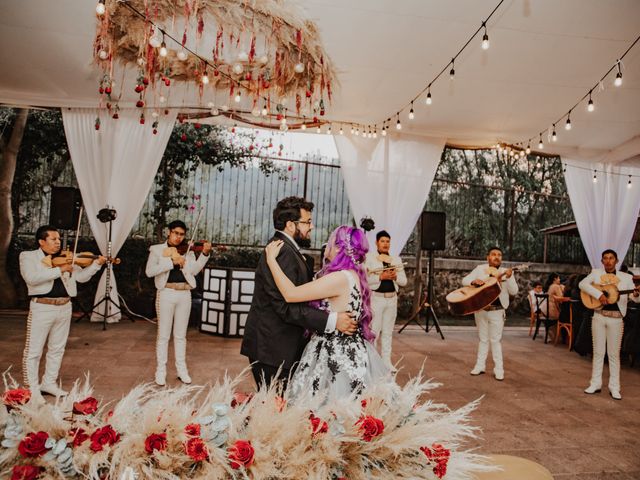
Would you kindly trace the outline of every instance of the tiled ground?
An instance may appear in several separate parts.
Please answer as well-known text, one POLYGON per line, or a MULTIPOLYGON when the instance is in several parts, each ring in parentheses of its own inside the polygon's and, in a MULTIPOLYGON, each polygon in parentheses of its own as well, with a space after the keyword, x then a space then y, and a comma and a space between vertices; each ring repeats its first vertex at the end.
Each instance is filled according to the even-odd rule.
MULTIPOLYGON (((522 327, 506 328, 503 342, 506 376, 505 382, 497 382, 490 374, 472 377, 468 374, 475 360, 476 329, 464 327, 444 327, 445 342, 431 332, 427 334, 414 327, 394 336, 394 358, 401 361, 402 370, 398 377, 401 383, 419 370, 423 364, 427 375, 444 384, 433 392, 433 399, 455 408, 484 395, 481 404, 474 416, 474 423, 483 428, 483 439, 477 445, 480 453, 497 453, 521 456, 543 464, 559 480, 640 479, 640 369, 622 366, 623 399, 620 403, 612 400, 605 389, 601 394, 588 396, 582 393, 590 376, 590 359, 581 357, 562 346, 545 345, 540 337, 534 343, 522 327)), ((98 397, 116 399, 136 384, 153 381, 155 326, 145 321, 123 321, 102 331, 101 325, 84 322, 73 324, 62 367, 63 387, 70 387, 74 379, 90 372, 98 397)), ((194 382, 205 383, 227 372, 234 375, 247 366, 247 360, 239 354, 239 340, 218 338, 190 329, 188 336, 188 361, 194 382)), ((0 368, 3 372, 12 365, 12 372, 19 377, 26 315, 22 312, 4 312, 0 317, 0 368)), ((248 379, 242 386, 249 390, 254 386, 248 379)), ((170 384, 177 384, 170 366, 170 384)))

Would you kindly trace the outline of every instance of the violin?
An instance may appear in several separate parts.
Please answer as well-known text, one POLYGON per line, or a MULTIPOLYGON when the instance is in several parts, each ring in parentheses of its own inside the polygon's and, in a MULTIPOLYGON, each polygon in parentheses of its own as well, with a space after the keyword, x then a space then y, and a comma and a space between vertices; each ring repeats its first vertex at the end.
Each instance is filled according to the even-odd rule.
MULTIPOLYGON (((50 268, 60 267, 67 264, 71 264, 73 257, 73 253, 69 250, 64 250, 57 254, 45 256, 42 260, 43 263, 50 268)), ((76 253, 75 257, 74 264, 84 268, 92 264, 94 260, 98 259, 101 256, 90 252, 82 252, 76 253)), ((122 261, 118 258, 111 258, 111 264, 118 264, 122 261)))
POLYGON ((189 246, 190 242, 184 241, 177 246, 170 246, 164 249, 163 254, 164 257, 171 257, 173 261, 173 259, 177 259, 178 256, 183 256, 189 251, 196 253, 201 253, 203 249, 205 243, 211 243, 207 240, 200 240, 195 242, 191 242, 191 249, 189 246))

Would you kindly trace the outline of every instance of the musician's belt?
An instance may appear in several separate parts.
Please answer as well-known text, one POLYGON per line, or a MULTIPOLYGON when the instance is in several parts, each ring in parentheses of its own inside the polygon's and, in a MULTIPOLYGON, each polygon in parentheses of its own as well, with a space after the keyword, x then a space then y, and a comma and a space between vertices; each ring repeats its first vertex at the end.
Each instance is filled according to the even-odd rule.
POLYGON ((613 318, 623 318, 623 314, 619 311, 613 310, 601 310, 596 313, 598 313, 603 316, 613 318))
POLYGON ((176 290, 190 290, 193 288, 189 284, 185 282, 181 282, 177 283, 168 282, 165 287, 168 288, 176 290))
POLYGON ((494 305, 490 305, 486 307, 482 310, 488 311, 492 311, 501 310, 505 309, 501 306, 494 305))
POLYGON ((397 293, 395 292, 380 292, 374 291, 371 293, 375 296, 377 296, 387 298, 392 298, 396 297, 397 293))
POLYGON ((33 297, 32 300, 33 302, 43 304, 60 306, 64 305, 70 302, 70 297, 33 297))

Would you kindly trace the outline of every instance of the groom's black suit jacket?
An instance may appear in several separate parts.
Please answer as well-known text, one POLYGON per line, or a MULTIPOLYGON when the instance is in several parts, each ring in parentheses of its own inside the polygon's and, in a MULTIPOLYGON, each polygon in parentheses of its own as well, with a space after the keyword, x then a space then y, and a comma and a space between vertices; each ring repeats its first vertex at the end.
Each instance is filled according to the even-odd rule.
MULTIPOLYGON (((255 285, 252 303, 247 319, 240 353, 251 360, 275 367, 282 365, 284 369, 290 369, 300 358, 307 341, 304 335, 305 330, 323 332, 326 326, 328 313, 309 306, 306 302, 288 304, 279 292, 266 261, 266 256, 263 251, 256 270, 255 285)), ((271 240, 283 240, 284 244, 277 258, 278 263, 288 278, 297 286, 311 281, 313 274, 305 258, 289 238, 277 231, 271 240)))

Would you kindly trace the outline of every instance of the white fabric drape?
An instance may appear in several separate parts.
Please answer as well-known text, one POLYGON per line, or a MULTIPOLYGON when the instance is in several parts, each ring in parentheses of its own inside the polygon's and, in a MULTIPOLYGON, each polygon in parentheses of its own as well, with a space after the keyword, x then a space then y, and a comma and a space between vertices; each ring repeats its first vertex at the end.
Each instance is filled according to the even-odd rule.
MULTIPOLYGON (((74 168, 91 228, 101 252, 106 255, 108 239, 108 224, 100 222, 96 216, 99 210, 108 206, 117 210, 117 216, 112 225, 112 255, 116 256, 136 220, 148 194, 174 125, 177 113, 173 108, 168 114, 158 117, 157 135, 152 133, 151 118, 143 125, 139 124, 141 109, 121 109, 117 120, 112 119, 105 109, 62 109, 64 128, 74 168), (100 130, 95 130, 96 118, 100 118, 100 130)), ((105 277, 103 273, 94 300, 98 303, 105 295, 105 277)), ((111 298, 118 303, 118 297, 115 279, 111 274, 112 283, 111 298)), ((120 319, 119 309, 113 307, 110 312, 119 312, 108 321, 116 321, 120 319)), ((101 321, 102 317, 94 313, 91 320, 101 321)), ((104 302, 99 310, 104 313, 104 302)))
POLYGON ((629 175, 640 175, 640 169, 632 167, 619 167, 606 164, 581 162, 573 159, 565 159, 565 181, 582 243, 592 267, 601 267, 601 252, 606 249, 616 250, 621 263, 628 250, 635 228, 640 208, 640 181, 632 182, 632 187, 628 188, 629 175), (592 181, 596 170, 597 182, 592 181))
POLYGON ((375 245, 375 232, 385 229, 391 236, 391 254, 398 255, 407 241, 421 213, 428 196, 441 156, 446 139, 415 136, 390 134, 375 140, 358 137, 334 136, 340 159, 341 169, 352 211, 357 224, 364 215, 374 218, 376 227, 368 236, 371 248, 375 245))

